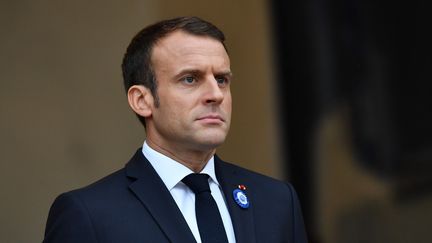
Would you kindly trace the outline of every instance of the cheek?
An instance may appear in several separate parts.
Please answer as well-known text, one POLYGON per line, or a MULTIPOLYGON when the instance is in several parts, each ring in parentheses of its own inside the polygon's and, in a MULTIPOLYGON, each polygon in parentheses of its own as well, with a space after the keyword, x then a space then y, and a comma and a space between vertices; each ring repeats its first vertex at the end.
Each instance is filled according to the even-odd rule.
POLYGON ((232 100, 230 95, 228 96, 224 99, 223 105, 224 109, 227 113, 231 113, 232 107, 232 100))
POLYGON ((184 99, 178 98, 176 99, 172 99, 167 105, 167 119, 169 119, 173 121, 178 124, 179 124, 190 119, 190 114, 193 110, 190 103, 184 101, 184 99))

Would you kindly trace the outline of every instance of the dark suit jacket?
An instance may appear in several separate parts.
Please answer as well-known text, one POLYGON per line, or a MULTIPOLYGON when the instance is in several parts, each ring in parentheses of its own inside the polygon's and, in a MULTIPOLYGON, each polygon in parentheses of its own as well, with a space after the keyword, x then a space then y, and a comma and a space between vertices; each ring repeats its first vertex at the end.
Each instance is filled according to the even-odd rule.
MULTIPOLYGON (((172 242, 177 243, 191 243, 196 242, 182 214, 171 195, 158 175, 139 149, 124 168, 84 188, 65 193, 59 196, 51 207, 47 222, 44 243, 143 243, 147 242, 156 243, 172 242)), ((215 171, 224 193, 232 220, 236 239, 238 243, 271 243, 292 242, 300 243, 307 242, 299 203, 295 192, 291 185, 270 178, 222 161, 215 155, 215 171), (239 183, 245 185, 250 207, 246 209, 239 207, 234 200, 232 194, 233 190, 238 188, 239 183)))

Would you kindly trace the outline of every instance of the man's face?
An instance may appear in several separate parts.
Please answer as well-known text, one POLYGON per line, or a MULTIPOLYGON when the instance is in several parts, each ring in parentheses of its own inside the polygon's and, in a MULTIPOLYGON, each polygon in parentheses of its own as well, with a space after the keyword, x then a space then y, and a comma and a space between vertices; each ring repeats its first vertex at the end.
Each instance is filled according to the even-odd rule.
POLYGON ((152 114, 147 120, 147 137, 163 148, 170 150, 186 149, 196 151, 207 151, 215 148, 224 142, 229 129, 231 116, 231 102, 230 83, 231 75, 229 58, 222 44, 217 40, 207 37, 191 35, 181 31, 177 31, 160 40, 154 47, 152 54, 152 64, 158 87, 157 92, 160 103, 159 107, 152 107, 152 114))

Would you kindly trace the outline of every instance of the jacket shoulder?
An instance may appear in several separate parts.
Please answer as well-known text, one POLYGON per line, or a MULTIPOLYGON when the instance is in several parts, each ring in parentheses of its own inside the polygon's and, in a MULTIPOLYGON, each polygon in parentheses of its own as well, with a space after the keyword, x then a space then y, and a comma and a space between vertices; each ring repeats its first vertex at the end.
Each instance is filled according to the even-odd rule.
POLYGON ((227 170, 234 171, 239 177, 250 178, 249 180, 254 181, 263 185, 283 187, 292 187, 292 185, 288 182, 282 181, 266 175, 262 174, 243 167, 241 167, 230 162, 226 162, 219 159, 218 158, 218 162, 222 168, 226 168, 227 170))

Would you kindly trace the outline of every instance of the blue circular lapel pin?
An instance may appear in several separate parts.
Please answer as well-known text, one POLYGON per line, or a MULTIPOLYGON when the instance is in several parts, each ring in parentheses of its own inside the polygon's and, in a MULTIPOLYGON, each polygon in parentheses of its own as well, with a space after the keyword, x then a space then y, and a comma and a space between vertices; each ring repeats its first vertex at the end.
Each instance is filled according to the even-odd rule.
POLYGON ((235 189, 233 192, 233 197, 235 201, 240 207, 245 209, 249 207, 249 201, 244 191, 239 189, 235 189))

